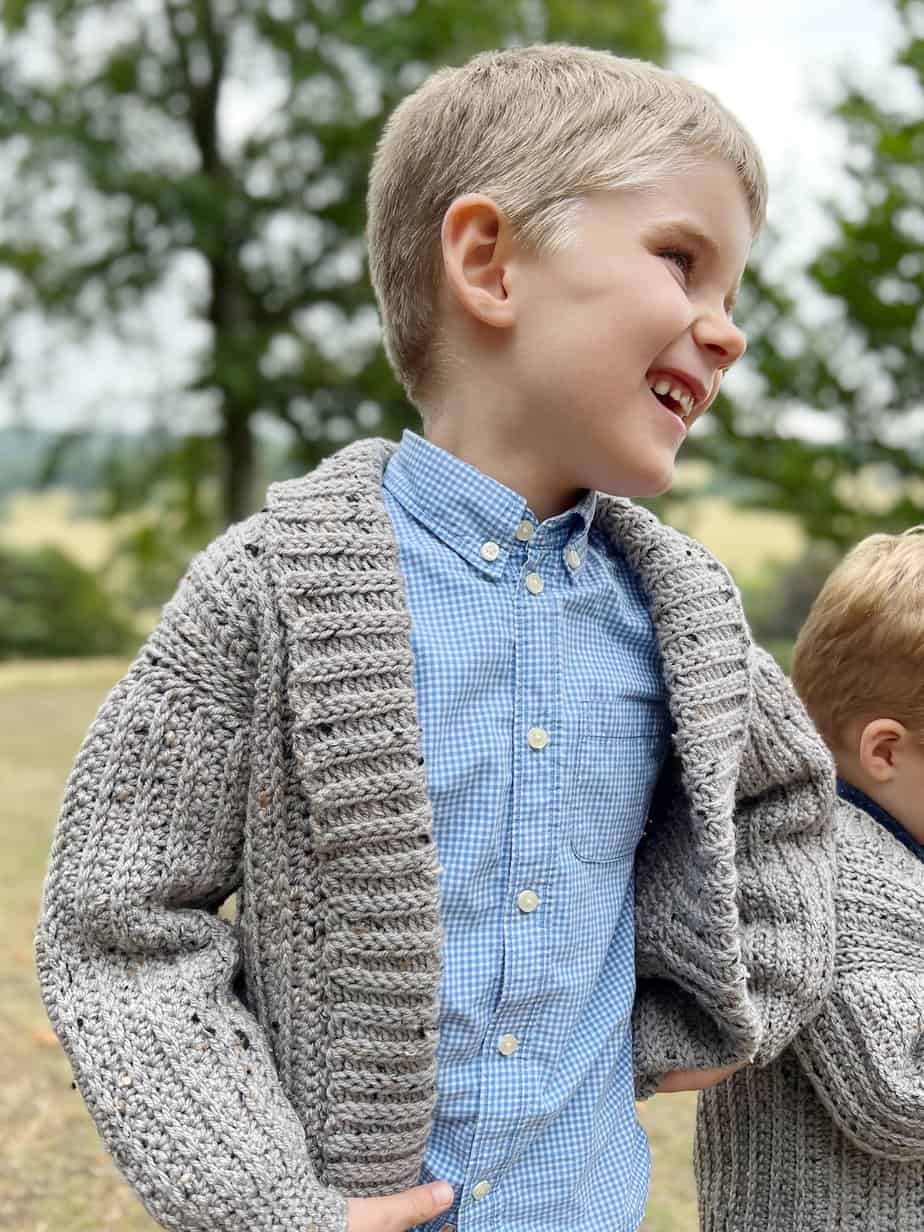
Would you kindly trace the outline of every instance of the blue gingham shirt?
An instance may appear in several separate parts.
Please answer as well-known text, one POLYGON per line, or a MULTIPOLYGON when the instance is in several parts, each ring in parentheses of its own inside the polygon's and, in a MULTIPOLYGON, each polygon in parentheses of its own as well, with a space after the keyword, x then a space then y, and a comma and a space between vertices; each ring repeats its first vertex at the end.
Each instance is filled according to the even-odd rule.
POLYGON ((645 1209, 650 1167, 647 1141, 634 1112, 630 1020, 634 989, 633 857, 668 744, 666 700, 654 630, 635 576, 592 524, 596 498, 589 492, 574 509, 540 524, 518 494, 414 434, 406 432, 384 475, 385 503, 395 528, 408 598, 424 759, 441 867, 441 912, 445 935, 435 1118, 421 1180, 447 1179, 457 1192, 453 1209, 425 1226, 427 1232, 636 1232, 645 1209))

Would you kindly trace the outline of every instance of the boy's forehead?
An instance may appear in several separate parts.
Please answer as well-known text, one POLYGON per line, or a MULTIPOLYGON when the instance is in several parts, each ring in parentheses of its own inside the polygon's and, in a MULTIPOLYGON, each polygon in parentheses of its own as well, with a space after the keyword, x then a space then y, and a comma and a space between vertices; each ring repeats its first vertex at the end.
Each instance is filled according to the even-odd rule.
POLYGON ((710 233, 719 226, 733 224, 744 214, 748 219, 750 232, 754 231, 745 189, 733 168, 719 159, 708 162, 636 187, 614 190, 602 195, 632 203, 629 207, 655 221, 660 219, 686 225, 691 232, 710 233))
POLYGON ((674 193, 651 188, 619 190, 596 195, 586 202, 587 209, 578 213, 585 223, 594 220, 596 230, 618 229, 628 223, 635 224, 646 233, 669 235, 686 240, 713 255, 720 255, 722 251, 731 247, 749 249, 755 236, 743 194, 702 198, 693 193, 684 198, 674 193))

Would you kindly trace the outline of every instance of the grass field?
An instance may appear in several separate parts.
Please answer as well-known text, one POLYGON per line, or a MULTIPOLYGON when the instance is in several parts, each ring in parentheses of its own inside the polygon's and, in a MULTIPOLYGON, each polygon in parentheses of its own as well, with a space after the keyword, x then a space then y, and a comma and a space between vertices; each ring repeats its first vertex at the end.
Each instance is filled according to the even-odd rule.
MULTIPOLYGON (((63 782, 81 738, 104 695, 125 665, 111 660, 0 665, 0 805, 5 822, 7 868, 0 947, 0 1013, 5 1044, 0 1055, 0 1219, 3 1232, 149 1232, 156 1227, 120 1177, 99 1144, 91 1122, 71 1084, 69 1068, 48 1025, 35 986, 32 965, 32 935, 49 843, 63 782)), ((689 1161, 693 1108, 691 1096, 656 1097, 641 1113, 652 1142, 655 1163, 653 1187, 646 1232, 694 1232, 696 1225, 692 1179, 689 1161)))
MULTIPOLYGON (((796 557, 804 546, 804 537, 795 519, 782 514, 741 509, 722 499, 710 497, 678 508, 672 519, 677 528, 697 537, 741 580, 756 575, 768 560, 788 561, 796 557)), ((98 568, 108 559, 114 543, 116 527, 112 523, 78 515, 79 499, 76 493, 63 489, 50 489, 43 492, 15 492, 0 509, 0 541, 21 548, 34 548, 47 543, 56 545, 88 568, 98 568)), ((697 477, 704 482, 705 476, 692 463, 684 473, 686 486, 695 488, 697 477)), ((123 518, 118 527, 124 532, 134 524, 132 518, 123 518)))

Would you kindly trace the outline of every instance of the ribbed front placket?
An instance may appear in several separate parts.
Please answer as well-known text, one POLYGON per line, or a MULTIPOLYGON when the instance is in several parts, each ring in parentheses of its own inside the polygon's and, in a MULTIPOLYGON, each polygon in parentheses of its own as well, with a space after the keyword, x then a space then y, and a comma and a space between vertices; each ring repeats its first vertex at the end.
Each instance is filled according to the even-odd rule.
POLYGON ((556 871, 565 734, 561 693, 561 590, 567 582, 559 548, 554 543, 544 547, 542 527, 527 544, 518 543, 511 553, 505 579, 514 585, 514 710, 512 718, 512 788, 502 856, 506 870, 503 915, 503 977, 497 1008, 482 1046, 479 1114, 458 1216, 459 1232, 502 1229, 514 1213, 507 1209, 503 1179, 529 1144, 529 1125, 537 1123, 535 1104, 547 1084, 545 1048, 532 1049, 531 1026, 547 1006, 554 934, 552 887, 556 871))

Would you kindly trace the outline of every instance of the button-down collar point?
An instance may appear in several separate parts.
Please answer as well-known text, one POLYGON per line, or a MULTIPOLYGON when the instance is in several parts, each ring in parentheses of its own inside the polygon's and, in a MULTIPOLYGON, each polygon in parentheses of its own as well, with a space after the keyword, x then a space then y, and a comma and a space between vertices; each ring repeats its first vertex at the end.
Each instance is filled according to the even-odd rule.
POLYGON ((489 562, 493 562, 498 559, 500 552, 500 546, 494 541, 487 541, 481 546, 480 553, 483 559, 489 562))

